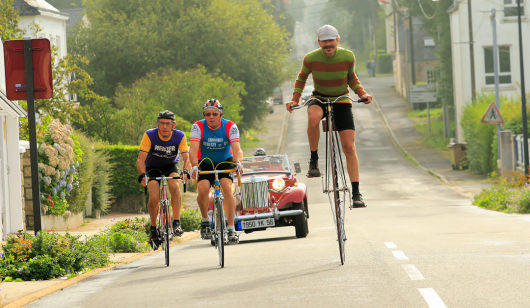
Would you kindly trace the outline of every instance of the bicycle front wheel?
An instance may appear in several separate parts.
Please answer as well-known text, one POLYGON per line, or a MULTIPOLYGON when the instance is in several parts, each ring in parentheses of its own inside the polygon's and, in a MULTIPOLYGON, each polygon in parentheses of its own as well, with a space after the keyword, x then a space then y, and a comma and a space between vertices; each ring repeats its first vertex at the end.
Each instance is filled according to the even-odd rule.
POLYGON ((164 241, 163 246, 165 253, 165 262, 166 266, 169 266, 169 227, 170 219, 169 210, 169 206, 168 204, 164 204, 163 209, 163 218, 164 224, 163 233, 164 231, 163 239, 164 241))
POLYGON ((215 239, 217 247, 219 260, 219 264, 223 269, 224 265, 224 235, 225 231, 224 224, 224 214, 222 202, 220 199, 216 198, 214 201, 215 211, 215 239))
POLYGON ((346 238, 344 224, 344 201, 341 197, 341 189, 346 189, 339 184, 340 171, 339 168, 342 168, 340 153, 340 142, 338 138, 338 133, 332 130, 332 121, 328 121, 327 144, 328 148, 326 153, 330 156, 326 158, 328 166, 326 169, 328 186, 328 196, 330 200, 330 204, 333 215, 334 222, 336 227, 340 258, 342 266, 345 262, 345 244, 346 238))

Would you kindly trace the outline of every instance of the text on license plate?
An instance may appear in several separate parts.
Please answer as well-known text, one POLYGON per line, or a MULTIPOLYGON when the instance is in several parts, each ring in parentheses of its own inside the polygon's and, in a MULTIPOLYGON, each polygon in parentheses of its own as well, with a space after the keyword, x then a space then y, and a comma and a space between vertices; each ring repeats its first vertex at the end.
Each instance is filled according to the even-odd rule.
POLYGON ((265 219, 241 221, 240 222, 241 229, 253 229, 258 228, 271 227, 275 226, 275 222, 274 218, 269 218, 265 219))

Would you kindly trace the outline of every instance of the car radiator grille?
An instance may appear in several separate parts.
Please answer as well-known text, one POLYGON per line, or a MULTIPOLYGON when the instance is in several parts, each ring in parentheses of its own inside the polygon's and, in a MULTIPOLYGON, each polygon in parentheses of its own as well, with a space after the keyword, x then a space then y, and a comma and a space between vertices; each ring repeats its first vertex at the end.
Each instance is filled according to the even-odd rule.
POLYGON ((267 179, 259 179, 251 178, 250 181, 244 181, 241 186, 241 192, 242 206, 247 209, 252 208, 257 208, 264 207, 268 206, 269 200, 269 185, 267 179))

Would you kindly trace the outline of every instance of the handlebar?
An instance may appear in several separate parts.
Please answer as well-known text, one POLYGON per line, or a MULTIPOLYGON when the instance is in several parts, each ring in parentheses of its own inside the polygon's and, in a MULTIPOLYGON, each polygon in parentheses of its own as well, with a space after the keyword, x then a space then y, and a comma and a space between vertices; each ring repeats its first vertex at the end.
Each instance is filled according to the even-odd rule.
MULTIPOLYGON (((200 171, 198 171, 198 175, 218 174, 231 173, 235 173, 237 174, 238 182, 239 187, 241 184, 241 176, 237 171, 237 169, 233 168, 235 169, 216 170, 200 171)), ((195 179, 195 183, 197 184, 198 179, 195 179)))
POLYGON ((324 101, 316 97, 312 97, 310 98, 301 105, 298 105, 290 108, 293 110, 299 109, 305 107, 309 104, 310 101, 315 100, 319 102, 324 105, 333 104, 337 103, 338 99, 346 98, 353 102, 360 103, 365 102, 369 99, 360 99, 356 100, 347 95, 342 95, 331 101, 328 99, 324 101))

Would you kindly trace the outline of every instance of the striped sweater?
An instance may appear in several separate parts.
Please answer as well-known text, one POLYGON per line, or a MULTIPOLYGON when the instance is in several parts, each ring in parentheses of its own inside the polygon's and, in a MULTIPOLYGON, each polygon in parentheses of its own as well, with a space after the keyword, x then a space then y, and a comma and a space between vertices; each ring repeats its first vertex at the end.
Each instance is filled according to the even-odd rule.
MULTIPOLYGON (((292 99, 292 101, 299 102, 300 97, 308 77, 312 73, 315 91, 327 97, 337 97, 341 95, 348 94, 348 86, 360 97, 366 93, 355 73, 355 57, 352 51, 339 47, 333 57, 328 57, 320 48, 310 52, 305 55, 302 68, 295 83, 295 87, 292 99)), ((349 102, 346 98, 339 102, 349 102)))

